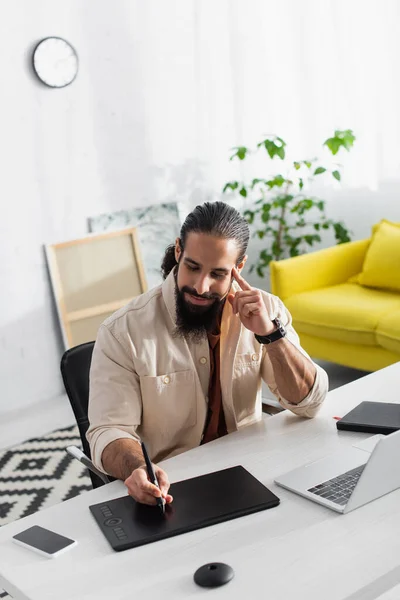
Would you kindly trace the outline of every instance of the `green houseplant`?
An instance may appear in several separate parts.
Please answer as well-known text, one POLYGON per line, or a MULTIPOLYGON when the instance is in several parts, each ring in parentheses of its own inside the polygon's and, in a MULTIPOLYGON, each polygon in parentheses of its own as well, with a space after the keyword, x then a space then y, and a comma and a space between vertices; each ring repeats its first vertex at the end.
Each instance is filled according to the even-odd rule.
MULTIPOLYGON (((319 159, 315 158, 310 160, 292 160, 289 171, 285 176, 280 173, 268 178, 262 177, 253 178, 251 182, 231 181, 225 184, 222 192, 239 194, 249 200, 248 207, 243 214, 250 224, 256 226, 253 235, 266 242, 265 246, 260 252, 256 263, 251 266, 250 271, 255 269, 260 277, 264 277, 264 271, 272 260, 279 260, 283 258, 296 256, 306 252, 308 246, 321 241, 321 230, 332 229, 338 244, 350 241, 350 235, 343 222, 328 219, 325 212, 325 201, 310 194, 309 189, 314 179, 324 174, 330 175, 337 180, 341 181, 341 174, 337 167, 331 170, 321 165, 319 159)), ((230 160, 246 160, 255 152, 265 151, 269 160, 279 159, 284 161, 286 142, 276 135, 267 137, 257 144, 255 151, 245 146, 236 147, 230 160)), ((333 136, 327 139, 323 144, 335 156, 341 148, 348 150, 353 146, 355 137, 351 129, 335 131, 333 136)))

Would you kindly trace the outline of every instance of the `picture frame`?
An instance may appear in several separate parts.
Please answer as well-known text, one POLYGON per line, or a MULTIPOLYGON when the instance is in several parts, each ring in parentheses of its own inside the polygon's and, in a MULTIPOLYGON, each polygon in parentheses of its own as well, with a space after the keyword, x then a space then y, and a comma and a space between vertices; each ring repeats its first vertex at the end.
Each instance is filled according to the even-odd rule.
POLYGON ((176 202, 168 202, 160 204, 152 204, 114 211, 90 217, 88 221, 89 232, 95 233, 115 230, 128 227, 136 227, 138 238, 142 254, 145 259, 144 266, 146 278, 150 289, 162 283, 161 263, 167 246, 172 243, 179 237, 182 224, 188 211, 182 203, 176 202))
POLYGON ((95 340, 99 326, 106 318, 125 305, 134 297, 143 293, 148 289, 141 257, 136 228, 132 227, 120 230, 87 235, 81 238, 44 246, 65 349, 90 341, 95 340))

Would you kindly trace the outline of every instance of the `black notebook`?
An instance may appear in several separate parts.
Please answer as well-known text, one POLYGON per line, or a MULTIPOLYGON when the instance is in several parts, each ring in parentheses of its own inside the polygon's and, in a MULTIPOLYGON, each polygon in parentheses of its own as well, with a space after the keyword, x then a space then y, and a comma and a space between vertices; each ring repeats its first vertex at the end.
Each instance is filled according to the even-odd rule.
POLYGON ((129 496, 126 496, 98 504, 89 507, 100 528, 114 550, 119 551, 149 543, 270 508, 278 505, 281 500, 241 466, 237 466, 223 470, 175 483, 171 485, 170 492, 174 499, 172 504, 165 507, 164 516, 158 507, 139 504, 129 496))
POLYGON ((337 428, 340 430, 346 430, 372 433, 377 434, 390 434, 400 429, 400 404, 375 402, 365 401, 361 403, 337 422, 337 428))

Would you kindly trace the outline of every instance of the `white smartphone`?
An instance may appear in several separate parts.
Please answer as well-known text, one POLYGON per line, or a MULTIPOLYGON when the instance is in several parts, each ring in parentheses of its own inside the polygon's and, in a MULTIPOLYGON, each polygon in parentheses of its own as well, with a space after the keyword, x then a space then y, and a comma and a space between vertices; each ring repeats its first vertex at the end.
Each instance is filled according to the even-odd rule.
POLYGON ((39 526, 33 526, 28 529, 23 531, 12 538, 14 542, 47 557, 53 558, 71 548, 77 544, 76 540, 71 539, 39 526))

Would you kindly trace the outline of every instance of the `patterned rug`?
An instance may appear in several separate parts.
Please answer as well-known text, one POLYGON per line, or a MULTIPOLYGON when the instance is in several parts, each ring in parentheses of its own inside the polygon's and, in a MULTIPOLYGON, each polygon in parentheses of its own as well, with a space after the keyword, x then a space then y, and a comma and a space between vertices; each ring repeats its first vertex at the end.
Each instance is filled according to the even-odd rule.
POLYGON ((0 452, 0 526, 76 496, 84 491, 92 489, 88 472, 82 464, 68 455, 64 449, 69 445, 75 445, 82 448, 77 425, 57 430, 40 438, 33 438, 17 446, 0 452))

